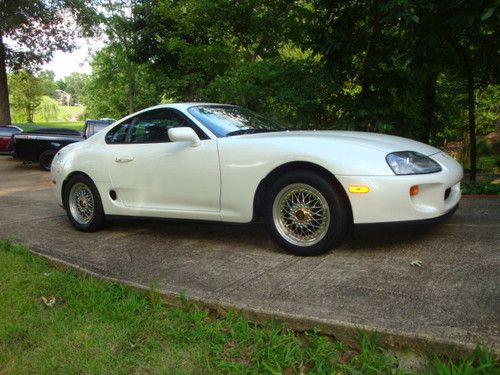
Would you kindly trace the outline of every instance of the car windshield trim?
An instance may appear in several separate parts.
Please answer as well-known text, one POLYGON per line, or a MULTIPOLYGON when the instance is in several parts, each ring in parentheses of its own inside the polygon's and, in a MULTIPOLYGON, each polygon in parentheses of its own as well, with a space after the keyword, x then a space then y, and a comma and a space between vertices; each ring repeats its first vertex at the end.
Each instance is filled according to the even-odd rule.
POLYGON ((189 107, 187 111, 200 122, 217 137, 225 137, 260 133, 287 130, 284 126, 272 119, 259 114, 242 107, 231 105, 209 104, 201 104, 189 107))

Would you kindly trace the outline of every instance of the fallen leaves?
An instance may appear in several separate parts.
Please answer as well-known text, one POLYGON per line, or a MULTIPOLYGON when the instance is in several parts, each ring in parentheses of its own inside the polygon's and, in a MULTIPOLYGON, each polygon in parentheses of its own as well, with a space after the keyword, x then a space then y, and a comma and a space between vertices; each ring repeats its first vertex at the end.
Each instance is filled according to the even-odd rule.
POLYGON ((41 299, 44 305, 49 308, 54 306, 56 302, 56 297, 52 295, 50 296, 42 296, 41 299))

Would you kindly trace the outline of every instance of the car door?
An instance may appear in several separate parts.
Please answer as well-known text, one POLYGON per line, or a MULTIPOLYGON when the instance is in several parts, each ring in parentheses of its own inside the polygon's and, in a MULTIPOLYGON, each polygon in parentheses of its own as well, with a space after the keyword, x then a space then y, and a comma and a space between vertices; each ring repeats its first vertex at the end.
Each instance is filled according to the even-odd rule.
POLYGON ((109 154, 112 159, 108 162, 111 185, 121 203, 128 207, 149 210, 173 211, 220 212, 220 172, 217 141, 208 137, 194 124, 177 110, 165 108, 144 112, 119 124, 106 134, 106 141, 109 145, 109 154), (175 127, 192 127, 202 140, 196 148, 188 142, 171 142, 168 136, 168 129, 175 127))

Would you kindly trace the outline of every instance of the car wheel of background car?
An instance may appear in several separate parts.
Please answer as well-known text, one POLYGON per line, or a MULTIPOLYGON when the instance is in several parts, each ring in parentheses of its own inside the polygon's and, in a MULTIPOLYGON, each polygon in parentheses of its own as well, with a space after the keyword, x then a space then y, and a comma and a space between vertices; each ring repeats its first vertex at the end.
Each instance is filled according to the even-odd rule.
POLYGON ((46 150, 41 153, 38 160, 40 165, 42 169, 49 171, 50 171, 53 159, 57 152, 56 150, 50 149, 51 150, 46 150))
POLYGON ((83 175, 74 175, 66 184, 64 195, 64 203, 68 217, 74 226, 79 230, 89 232, 97 230, 104 226, 106 222, 101 200, 97 189, 91 179, 83 175))
POLYGON ((328 181, 317 174, 306 170, 301 170, 288 173, 279 178, 271 187, 266 198, 264 213, 266 226, 271 234, 280 245, 291 253, 302 256, 322 254, 339 245, 346 237, 350 224, 350 214, 349 207, 338 185, 333 181, 328 181))

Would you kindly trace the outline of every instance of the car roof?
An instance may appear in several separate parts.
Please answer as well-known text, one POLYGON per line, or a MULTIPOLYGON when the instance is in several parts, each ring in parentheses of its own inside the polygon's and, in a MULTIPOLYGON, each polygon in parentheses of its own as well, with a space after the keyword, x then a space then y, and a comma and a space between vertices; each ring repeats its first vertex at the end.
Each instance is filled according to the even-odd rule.
POLYGON ((25 133, 44 134, 65 135, 77 136, 81 136, 81 132, 78 131, 73 129, 63 128, 37 128, 31 130, 25 133))
POLYGON ((88 119, 84 122, 87 124, 96 125, 102 125, 106 126, 111 124, 115 121, 111 119, 107 120, 100 120, 92 119, 88 119))
POLYGON ((20 128, 16 126, 12 125, 0 125, 0 129, 14 129, 19 131, 20 132, 24 131, 20 128))

